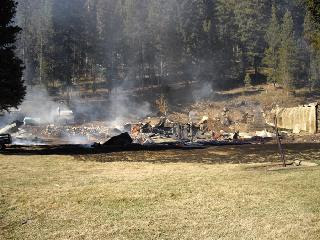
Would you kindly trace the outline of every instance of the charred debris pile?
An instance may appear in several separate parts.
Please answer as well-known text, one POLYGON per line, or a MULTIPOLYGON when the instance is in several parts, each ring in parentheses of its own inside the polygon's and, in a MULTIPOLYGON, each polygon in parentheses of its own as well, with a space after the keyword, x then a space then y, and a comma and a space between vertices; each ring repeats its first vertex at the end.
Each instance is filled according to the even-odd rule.
MULTIPOLYGON (((210 120, 208 116, 200 116, 197 112, 191 111, 188 117, 188 121, 174 121, 167 117, 150 117, 137 123, 132 123, 118 124, 118 127, 111 127, 114 123, 99 121, 87 123, 77 123, 76 119, 59 121, 52 123, 42 123, 41 119, 37 119, 26 117, 21 121, 14 121, 0 129, 0 134, 10 134, 12 137, 12 145, 24 145, 28 146, 35 145, 50 145, 77 144, 91 148, 109 148, 113 146, 129 148, 132 147, 144 149, 160 147, 175 148, 200 148, 211 145, 227 145, 257 143, 265 142, 272 139, 273 135, 269 132, 265 131, 260 134, 249 137, 238 131, 226 131, 222 130, 216 131, 210 127, 210 120)), ((224 109, 222 115, 221 124, 230 127, 233 123, 228 118, 228 109, 224 109)))
MULTIPOLYGON (((212 145, 215 146, 223 145, 246 144, 258 144, 276 141, 276 132, 272 123, 274 115, 278 115, 279 119, 279 125, 286 127, 289 120, 285 119, 295 118, 291 113, 298 113, 302 122, 300 125, 295 124, 295 127, 300 126, 301 131, 304 131, 302 125, 309 129, 304 120, 303 113, 308 114, 311 123, 315 122, 317 123, 316 119, 311 118, 310 111, 318 111, 317 104, 303 106, 297 107, 300 109, 281 109, 267 110, 256 102, 247 102, 243 101, 238 103, 230 103, 220 108, 211 103, 193 106, 188 112, 171 113, 164 117, 151 116, 138 121, 131 121, 122 119, 113 121, 98 121, 80 122, 71 110, 64 112, 58 111, 58 117, 52 122, 43 122, 41 118, 24 117, 21 121, 15 120, 0 128, 0 134, 10 134, 13 145, 63 145, 67 144, 74 145, 80 145, 91 148, 109 148, 113 146, 122 147, 135 147, 141 149, 153 147, 188 148, 199 148, 212 145)), ((289 126, 287 130, 281 129, 279 132, 282 138, 286 139, 290 139, 294 136, 298 136, 297 129, 292 129, 289 126)), ((313 114, 317 116, 320 114, 313 114)))

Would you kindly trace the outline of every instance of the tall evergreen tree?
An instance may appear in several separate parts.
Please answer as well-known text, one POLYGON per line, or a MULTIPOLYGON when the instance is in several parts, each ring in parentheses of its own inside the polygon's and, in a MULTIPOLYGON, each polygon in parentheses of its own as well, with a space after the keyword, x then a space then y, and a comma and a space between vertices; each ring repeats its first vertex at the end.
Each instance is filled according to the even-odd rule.
POLYGON ((48 49, 49 51, 48 42, 52 30, 51 23, 51 8, 52 0, 25 0, 23 1, 19 1, 18 8, 17 7, 18 12, 16 20, 17 24, 23 28, 23 30, 18 41, 18 51, 26 67, 24 73, 24 77, 26 85, 32 85, 39 84, 48 85, 49 83, 48 73, 50 72, 50 66, 48 62, 48 49))
POLYGON ((267 47, 265 51, 265 56, 264 61, 265 63, 271 70, 268 80, 275 85, 278 80, 278 67, 279 59, 278 55, 279 45, 281 41, 280 34, 280 27, 277 16, 277 11, 275 5, 273 5, 272 8, 272 14, 271 19, 265 38, 267 43, 267 47))
POLYGON ((320 49, 320 4, 319 0, 306 0, 307 7, 310 14, 310 16, 314 22, 316 27, 313 32, 310 36, 311 37, 310 40, 312 40, 313 47, 315 47, 318 49, 320 49))
POLYGON ((20 59, 16 57, 14 50, 16 49, 15 45, 17 34, 22 30, 17 26, 13 26, 13 19, 15 15, 16 11, 17 3, 12 0, 2 0, 0 7, 0 111, 7 110, 12 107, 17 107, 22 101, 25 95, 26 90, 23 83, 22 76, 23 67, 20 59))
POLYGON ((63 1, 55 0, 52 5, 52 26, 53 28, 50 40, 50 44, 51 52, 50 56, 52 69, 52 78, 59 81, 61 85, 68 89, 79 76, 84 76, 87 72, 87 67, 88 59, 86 50, 88 50, 86 40, 84 18, 85 14, 85 4, 84 0, 73 0, 63 1))
POLYGON ((123 76, 125 71, 123 67, 127 65, 126 60, 129 60, 125 55, 128 46, 125 43, 123 21, 124 23, 123 14, 122 3, 117 0, 111 0, 107 1, 101 0, 97 2, 97 21, 98 39, 99 37, 98 46, 99 51, 98 51, 96 56, 97 60, 101 65, 104 69, 103 73, 105 82, 105 86, 110 90, 119 83, 120 75, 123 76))
POLYGON ((297 74, 296 70, 298 65, 297 58, 297 50, 296 41, 294 35, 294 26, 292 17, 290 12, 288 10, 284 16, 282 25, 281 30, 281 43, 279 51, 279 75, 282 82, 284 86, 287 90, 291 90, 295 87, 297 74))
MULTIPOLYGON (((236 1, 235 8, 235 13, 236 23, 238 27, 237 35, 239 43, 242 53, 242 58, 243 70, 244 72, 247 68, 254 68, 256 74, 259 67, 263 56, 265 45, 265 39, 264 39, 267 22, 267 2, 262 0, 242 0, 240 1, 236 1)), ((244 77, 245 75, 243 71, 243 73, 244 77)))
POLYGON ((320 71, 319 73, 320 65, 320 51, 319 49, 314 47, 314 33, 316 30, 316 25, 312 17, 310 12, 307 12, 304 23, 304 39, 306 42, 307 46, 305 49, 309 57, 306 60, 309 69, 307 73, 308 77, 308 83, 310 90, 311 90, 316 87, 320 87, 320 71))
POLYGON ((227 85, 229 81, 234 81, 234 79, 240 79, 243 75, 242 71, 243 69, 241 49, 239 42, 238 36, 238 32, 239 28, 237 23, 234 9, 235 9, 236 2, 232 0, 218 0, 216 5, 218 18, 217 27, 220 46, 215 47, 219 50, 221 75, 219 83, 220 86, 227 85))

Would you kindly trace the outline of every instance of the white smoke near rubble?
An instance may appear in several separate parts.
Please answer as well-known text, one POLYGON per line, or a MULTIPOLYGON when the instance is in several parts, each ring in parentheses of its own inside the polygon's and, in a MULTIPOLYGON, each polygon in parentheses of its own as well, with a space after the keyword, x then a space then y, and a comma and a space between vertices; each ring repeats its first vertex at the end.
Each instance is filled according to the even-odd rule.
MULTIPOLYGON (((62 117, 58 116, 64 112, 71 112, 69 108, 62 102, 56 101, 50 96, 45 88, 39 86, 33 87, 28 86, 27 89, 27 93, 23 102, 18 109, 11 109, 11 111, 0 118, 0 128, 4 129, 8 127, 8 131, 3 133, 11 133, 13 138, 13 144, 18 145, 39 145, 44 144, 44 142, 39 135, 35 134, 33 125, 37 125, 44 129, 47 126, 56 124, 62 117), (27 125, 21 126, 22 122, 27 125)), ((67 142, 69 137, 66 135, 64 140, 67 142)))
POLYGON ((109 123, 111 127, 121 129, 124 124, 134 121, 138 121, 139 119, 144 118, 150 114, 151 114, 151 107, 149 103, 144 101, 140 101, 136 99, 130 95, 130 90, 125 90, 121 86, 120 88, 114 89, 111 94, 109 98, 110 110, 110 116, 111 118, 109 123))
POLYGON ((58 109, 62 108, 62 104, 64 109, 69 109, 65 105, 55 101, 50 97, 48 93, 44 88, 40 87, 33 87, 28 89, 27 94, 25 100, 19 108, 21 113, 27 117, 39 119, 41 124, 45 124, 54 123, 58 117, 59 113, 58 109))
MULTIPOLYGON (((59 113, 58 110, 60 106, 61 109, 61 103, 56 102, 50 97, 48 93, 44 88, 40 87, 27 87, 27 93, 25 99, 18 109, 12 109, 9 113, 5 113, 5 115, 0 118, 1 125, 11 123, 9 122, 17 120, 22 121, 26 117, 36 119, 38 119, 40 124, 46 124, 53 123, 56 119, 59 113)), ((63 106, 64 109, 69 109, 65 106, 63 106)))
POLYGON ((22 122, 25 118, 36 119, 41 126, 41 135, 34 135, 34 127, 31 126, 27 127, 22 126, 20 131, 13 134, 15 140, 15 144, 37 145, 42 143, 37 137, 41 137, 45 136, 57 138, 63 143, 80 144, 86 144, 95 141, 94 139, 101 140, 107 140, 107 136, 111 136, 121 131, 124 131, 124 125, 128 123, 133 123, 145 117, 151 113, 151 109, 150 104, 142 100, 139 95, 134 89, 130 88, 119 87, 113 90, 107 98, 98 100, 96 99, 84 99, 78 96, 72 96, 70 100, 70 109, 61 101, 49 95, 45 88, 39 87, 28 87, 26 98, 18 110, 14 110, 4 116, 0 117, 0 128, 1 128, 17 120, 22 122), (66 111, 73 111, 76 124, 72 124, 69 122, 58 122, 59 116, 59 109, 66 111), (76 117, 81 115, 85 118, 83 122, 76 117), (113 127, 120 131, 112 131, 113 127))

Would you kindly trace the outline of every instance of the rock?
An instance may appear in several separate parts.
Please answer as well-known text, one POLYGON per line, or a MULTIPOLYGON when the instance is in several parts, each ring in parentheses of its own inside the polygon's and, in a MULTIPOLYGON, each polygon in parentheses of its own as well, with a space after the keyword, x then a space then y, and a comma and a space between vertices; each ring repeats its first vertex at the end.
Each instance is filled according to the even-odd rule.
POLYGON ((256 131, 256 136, 264 138, 275 138, 276 136, 276 134, 268 132, 265 130, 261 131, 256 131))
POLYGON ((129 145, 133 143, 133 139, 131 137, 128 133, 122 133, 121 135, 115 136, 110 139, 105 143, 102 145, 107 146, 125 146, 129 145))
POLYGON ((301 166, 301 162, 303 161, 300 160, 295 160, 294 162, 294 166, 301 166))

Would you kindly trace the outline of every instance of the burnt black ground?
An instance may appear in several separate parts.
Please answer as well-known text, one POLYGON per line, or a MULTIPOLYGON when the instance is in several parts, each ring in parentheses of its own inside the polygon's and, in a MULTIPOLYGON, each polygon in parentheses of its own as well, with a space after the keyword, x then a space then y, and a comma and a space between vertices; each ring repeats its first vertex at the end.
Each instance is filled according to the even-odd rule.
MULTIPOLYGON (((231 163, 235 164, 250 163, 280 162, 281 160, 278 151, 277 145, 271 144, 266 144, 264 145, 246 145, 224 146, 216 146, 203 149, 181 150, 174 149, 163 151, 149 151, 127 152, 122 152, 105 154, 83 155, 76 156, 76 159, 87 161, 112 162, 121 162, 119 161, 136 162, 163 163, 192 163, 215 164, 231 163)), ((291 162, 296 160, 307 161, 314 161, 320 159, 320 144, 288 144, 284 146, 287 162, 291 162)))
MULTIPOLYGON (((4 151, 0 153, 3 155, 65 155, 74 156, 75 159, 83 161, 114 162, 138 162, 161 163, 176 163, 180 162, 191 163, 217 164, 226 163, 236 163, 234 164, 248 163, 280 162, 280 158, 277 145, 273 144, 252 144, 248 145, 238 145, 216 146, 187 148, 183 148, 173 145, 159 145, 146 147, 146 146, 135 145, 124 147, 110 147, 90 148, 80 145, 64 145, 42 146, 13 146, 9 147, 4 151)), ((320 144, 312 143, 297 143, 295 144, 285 144, 284 147, 287 161, 303 160, 310 161, 320 160, 320 144)))

